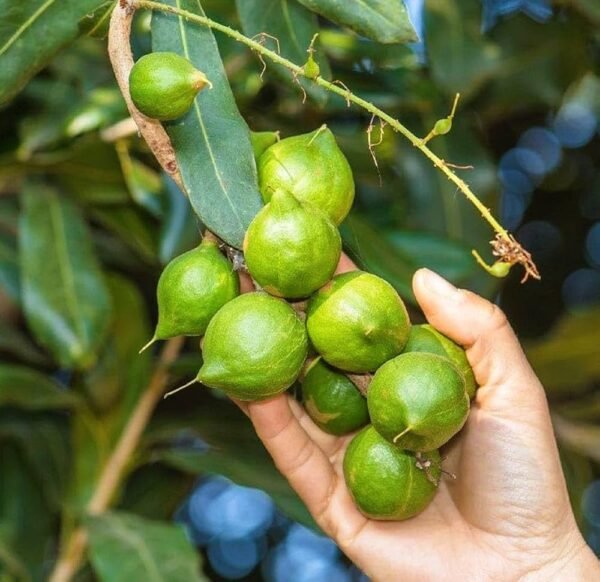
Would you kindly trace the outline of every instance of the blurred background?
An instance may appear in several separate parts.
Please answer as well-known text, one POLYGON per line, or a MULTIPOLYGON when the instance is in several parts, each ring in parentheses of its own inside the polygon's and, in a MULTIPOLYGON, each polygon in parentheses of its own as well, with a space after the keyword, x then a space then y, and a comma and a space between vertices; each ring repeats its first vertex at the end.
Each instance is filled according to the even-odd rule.
MULTIPOLYGON (((594 0, 409 0, 405 2, 421 41, 408 45, 382 45, 319 18, 321 69, 423 136, 449 112, 456 92, 461 94, 451 133, 433 140, 430 147, 447 162, 470 168, 456 170, 533 256, 543 278, 522 284, 518 267, 504 280, 493 279, 474 264, 471 248, 489 258, 490 228, 464 198, 415 148, 388 128, 373 127, 375 165, 366 139, 370 116, 318 88, 307 86, 307 102, 289 75, 269 65, 263 77, 257 56, 227 37, 216 37, 239 109, 253 131, 280 131, 283 138, 329 124, 350 161, 357 185, 357 202, 342 228, 346 250, 362 267, 388 279, 408 302, 414 322, 422 319, 409 290, 415 268, 426 266, 498 303, 507 313, 547 391, 574 511, 588 543, 600 555, 600 76, 600 4, 594 0)), ((177 187, 162 174, 145 144, 136 134, 118 135, 114 126, 128 116, 107 59, 106 32, 112 2, 106 2, 79 22, 79 33, 0 110, 0 580, 41 580, 50 572, 61 536, 67 535, 90 496, 99 473, 152 370, 154 354, 136 355, 155 325, 155 285, 164 264, 199 241, 199 225, 177 187), (42 347, 53 342, 40 331, 53 316, 35 301, 56 284, 56 269, 70 263, 77 277, 87 277, 89 294, 81 309, 99 310, 101 322, 85 330, 88 347, 74 345, 70 358, 42 347), (65 241, 54 240, 48 226, 50 213, 57 212, 65 226, 65 241), (48 206, 35 206, 42 196, 48 206)), ((196 386, 160 404, 114 505, 118 512, 94 526, 94 538, 110 543, 109 529, 117 522, 134 530, 183 526, 189 543, 180 554, 200 561, 208 580, 281 580, 338 582, 364 579, 332 542, 318 533, 302 505, 276 471, 242 414, 220 395, 196 386)), ((253 35, 230 0, 204 0, 202 4, 210 17, 253 35)), ((171 369, 174 385, 193 376, 200 366, 197 340, 191 339, 171 369)), ((137 14, 132 43, 137 58, 150 50, 150 14, 137 14)), ((83 570, 78 579, 107 578, 102 551, 93 550, 93 565, 83 570)), ((282 39, 291 33, 282 20, 268 32, 282 39)), ((301 65, 306 56, 303 47, 290 57, 301 65)), ((1 29, 0 44, 10 33, 1 29)))

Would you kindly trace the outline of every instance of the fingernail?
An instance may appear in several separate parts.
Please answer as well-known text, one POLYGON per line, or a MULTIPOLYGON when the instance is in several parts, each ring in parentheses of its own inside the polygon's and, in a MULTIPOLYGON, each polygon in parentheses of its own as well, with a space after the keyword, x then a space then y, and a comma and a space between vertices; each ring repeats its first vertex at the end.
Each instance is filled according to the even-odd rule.
POLYGON ((421 269, 419 272, 419 277, 421 277, 424 284, 430 291, 447 299, 452 299, 458 291, 456 287, 440 276, 436 273, 428 269, 421 269))

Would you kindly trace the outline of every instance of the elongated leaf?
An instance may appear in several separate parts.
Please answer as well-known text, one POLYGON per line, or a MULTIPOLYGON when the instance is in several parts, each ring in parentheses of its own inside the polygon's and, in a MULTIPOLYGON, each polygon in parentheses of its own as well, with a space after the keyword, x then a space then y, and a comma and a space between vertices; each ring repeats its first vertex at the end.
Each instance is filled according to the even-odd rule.
POLYGON ((71 408, 77 404, 77 399, 74 394, 63 389, 48 377, 30 368, 15 365, 3 364, 0 367, 0 406, 10 406, 30 410, 37 410, 71 408))
POLYGON ((560 320, 550 334, 538 340, 526 342, 524 346, 529 360, 545 387, 552 393, 570 390, 579 385, 590 384, 600 378, 600 348, 598 344, 598 330, 600 326, 600 309, 596 308, 577 313, 567 314, 560 320))
POLYGON ((147 341, 151 334, 144 301, 134 284, 121 276, 111 275, 108 280, 113 300, 114 312, 109 333, 109 340, 102 351, 97 365, 84 376, 85 388, 90 400, 90 407, 82 406, 78 408, 72 422, 72 440, 75 453, 68 495, 68 508, 76 512, 82 509, 88 501, 104 463, 113 448, 144 389, 148 385, 151 368, 151 356, 149 352, 137 353, 140 347, 147 341))
POLYGON ((62 366, 85 368, 95 361, 98 349, 104 337, 111 311, 109 295, 94 254, 86 225, 75 207, 50 188, 33 183, 28 185, 24 197, 24 205, 19 234, 20 242, 24 312, 29 326, 40 343, 47 347, 62 366))
POLYGON ((418 40, 417 36, 411 23, 403 0, 299 0, 301 4, 338 24, 348 27, 361 35, 383 43, 399 43, 412 42, 418 40))
MULTIPOLYGON (((248 128, 236 106, 212 32, 208 29, 194 25, 174 15, 154 14, 152 26, 153 50, 158 51, 174 51, 186 57, 205 73, 213 85, 213 89, 206 89, 199 94, 189 112, 178 120, 165 125, 174 146, 183 181, 194 209, 205 225, 232 246, 241 248, 245 232, 250 222, 263 204, 258 190, 256 168, 248 128)), ((168 0, 167 4, 199 14, 205 14, 198 0, 168 0)))
POLYGON ((416 231, 395 230, 384 234, 386 239, 401 253, 411 259, 415 264, 417 268, 426 267, 435 271, 455 283, 459 283, 477 271, 478 267, 473 258, 469 249, 461 244, 432 234, 416 231))
POLYGON ((101 581, 112 582, 190 582, 207 580, 200 572, 200 557, 187 539, 183 530, 175 525, 144 519, 134 515, 122 512, 112 512, 86 520, 90 543, 90 557, 96 574, 101 581))
POLYGON ((341 228, 341 232, 345 246, 359 266, 385 279, 394 286, 402 297, 414 303, 415 301, 411 285, 412 277, 417 267, 410 257, 397 249, 369 223, 357 215, 351 215, 344 223, 341 228))
POLYGON ((153 223, 141 212, 135 207, 118 205, 90 209, 90 215, 105 228, 119 237, 144 261, 151 264, 156 261, 156 234, 153 223))
MULTIPOLYGON (((307 50, 314 35, 319 32, 317 16, 294 0, 235 0, 244 33, 251 38, 264 32, 278 41, 266 37, 264 42, 273 44, 273 48, 277 48, 282 56, 301 66, 307 61, 307 50)), ((301 79, 301 83, 308 95, 312 97, 322 106, 327 102, 328 94, 324 89, 305 79, 301 79)), ((320 43, 316 42, 313 48, 315 49, 314 57, 320 68, 320 73, 323 78, 330 79, 331 73, 328 60, 320 47, 320 43)), ((273 69, 279 77, 288 82, 295 83, 289 70, 282 66, 273 64, 268 66, 267 70, 273 69)))
POLYGON ((12 563, 9 569, 21 576, 13 579, 22 582, 45 579, 44 573, 45 561, 53 543, 53 531, 56 526, 54 517, 47 504, 43 494, 44 484, 37 479, 16 443, 12 442, 0 441, 0 516, 4 539, 0 543, 3 547, 6 539, 11 547, 0 558, 0 565, 7 559, 12 563), (21 570, 20 563, 28 569, 28 575, 21 570))
POLYGON ((66 419, 63 415, 53 411, 46 411, 33 413, 20 410, 2 408, 0 412, 0 441, 10 441, 16 444, 26 460, 38 483, 42 484, 41 493, 50 508, 58 512, 66 488, 71 456, 66 419))
POLYGON ((2 25, 0 29, 0 106, 6 103, 24 86, 27 81, 49 61, 59 49, 75 39, 79 31, 78 26, 79 20, 102 4, 104 0, 21 0, 17 2, 10 0, 0 0, 0 14, 2 14, 2 25))
POLYGON ((467 96, 478 89, 494 75, 501 63, 501 52, 499 47, 482 34, 478 26, 473 26, 473 17, 481 12, 480 2, 476 0, 428 0, 426 6, 426 39, 433 77, 437 83, 451 93, 458 92, 467 96))

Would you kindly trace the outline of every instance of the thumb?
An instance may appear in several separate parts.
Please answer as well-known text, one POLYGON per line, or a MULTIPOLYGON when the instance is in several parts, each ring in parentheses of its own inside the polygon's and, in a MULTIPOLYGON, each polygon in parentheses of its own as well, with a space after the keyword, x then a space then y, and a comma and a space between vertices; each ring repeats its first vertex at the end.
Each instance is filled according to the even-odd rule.
POLYGON ((513 416, 517 410, 521 413, 548 414, 546 398, 542 387, 530 366, 520 345, 505 315, 496 305, 469 291, 458 289, 441 277, 428 269, 419 269, 413 279, 413 291, 429 323, 443 334, 464 347, 479 386, 476 403, 491 412, 513 416))

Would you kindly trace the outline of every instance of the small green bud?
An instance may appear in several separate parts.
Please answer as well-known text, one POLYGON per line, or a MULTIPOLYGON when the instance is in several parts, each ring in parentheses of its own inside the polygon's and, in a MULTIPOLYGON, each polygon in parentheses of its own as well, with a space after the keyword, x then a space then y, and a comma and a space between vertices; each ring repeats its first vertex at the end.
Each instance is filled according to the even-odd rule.
POLYGON ((436 122, 434 126, 434 134, 439 135, 444 135, 450 132, 452 125, 452 120, 449 116, 448 118, 441 119, 436 122))
POLYGON ((309 57, 306 63, 304 64, 303 69, 305 76, 311 79, 316 79, 320 74, 320 68, 317 62, 313 59, 312 54, 309 54, 309 57))
POLYGON ((506 277, 509 273, 512 265, 508 263, 501 261, 496 261, 489 269, 489 273, 495 277, 502 278, 506 277))

